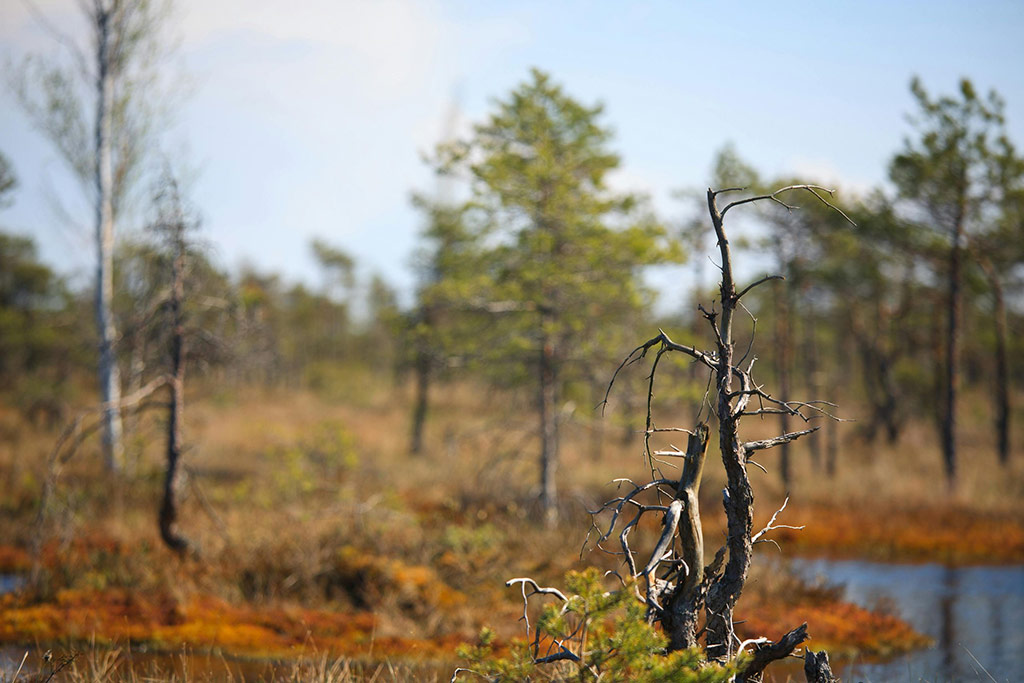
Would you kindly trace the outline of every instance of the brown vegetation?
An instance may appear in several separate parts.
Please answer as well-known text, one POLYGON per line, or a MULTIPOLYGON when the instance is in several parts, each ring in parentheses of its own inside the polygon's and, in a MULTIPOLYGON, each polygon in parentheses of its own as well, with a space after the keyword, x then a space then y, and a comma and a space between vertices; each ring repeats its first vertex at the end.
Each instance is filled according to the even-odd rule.
MULTIPOLYGON (((464 384, 442 387, 422 458, 407 457, 406 402, 380 385, 343 404, 308 392, 252 391, 195 401, 194 433, 203 450, 191 453, 181 515, 203 552, 203 562, 177 559, 159 543, 152 519, 160 484, 160 439, 140 461, 140 476, 114 496, 96 484, 104 475, 98 454, 85 450, 71 462, 59 486, 54 521, 43 545, 44 584, 35 591, 5 596, 0 614, 0 641, 27 645, 66 642, 146 645, 173 651, 185 644, 195 649, 278 656, 308 652, 311 643, 321 651, 361 658, 404 657, 453 660, 455 647, 488 623, 507 641, 518 633, 519 596, 502 588, 508 576, 527 574, 556 583, 565 571, 578 566, 587 506, 607 495, 610 475, 641 467, 639 435, 627 445, 609 438, 595 458, 589 416, 581 415, 565 426, 566 489, 563 519, 555 529, 536 524, 535 492, 523 486, 531 463, 518 456, 529 431, 517 434, 516 403, 464 384)), ((793 487, 805 503, 787 507, 786 521, 807 528, 777 536, 785 555, 801 553, 869 556, 887 559, 962 562, 1021 561, 1024 550, 1019 498, 1009 494, 1021 477, 982 467, 954 503, 927 495, 930 455, 910 450, 864 453, 853 434, 847 436, 835 488, 827 495, 808 486, 796 448, 793 487), (856 481, 879 481, 868 504, 856 481)), ((742 616, 750 633, 780 633, 797 619, 814 623, 812 646, 883 654, 920 645, 922 638, 897 619, 839 603, 837 592, 800 586, 761 559, 779 554, 771 546, 757 554, 742 616), (790 599, 773 601, 782 584, 790 599)), ((43 449, 52 435, 21 426, 20 448, 0 451, 4 479, 15 484, 4 491, 0 533, 10 542, 0 548, 0 572, 23 572, 28 568, 43 449)), ((721 487, 721 468, 707 468, 705 534, 708 546, 721 542, 723 522, 711 496, 721 487)), ((759 518, 772 508, 776 478, 754 472, 766 489, 759 518)), ((614 563, 594 552, 585 563, 614 563)), ((656 537, 654 525, 635 532, 656 537)))

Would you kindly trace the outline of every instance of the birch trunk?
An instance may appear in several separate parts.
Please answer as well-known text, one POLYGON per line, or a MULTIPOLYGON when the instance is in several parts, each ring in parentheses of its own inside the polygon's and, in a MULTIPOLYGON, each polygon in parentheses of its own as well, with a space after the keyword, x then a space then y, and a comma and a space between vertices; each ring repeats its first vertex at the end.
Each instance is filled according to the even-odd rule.
POLYGON ((113 104, 113 88, 111 30, 113 7, 99 5, 95 16, 97 35, 97 103, 95 136, 96 156, 96 231, 97 259, 95 313, 99 337, 99 352, 98 375, 104 409, 103 420, 103 445, 105 465, 109 472, 120 471, 123 466, 122 426, 119 405, 121 397, 120 379, 115 350, 116 331, 112 312, 114 227, 111 119, 113 104))

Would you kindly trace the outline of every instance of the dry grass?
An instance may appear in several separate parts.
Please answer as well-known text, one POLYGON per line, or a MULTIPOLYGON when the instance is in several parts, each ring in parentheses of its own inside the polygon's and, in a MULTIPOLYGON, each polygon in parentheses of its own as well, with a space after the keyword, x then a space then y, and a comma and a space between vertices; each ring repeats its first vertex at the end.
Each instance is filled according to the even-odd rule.
POLYGON ((448 677, 426 667, 415 667, 389 661, 370 663, 320 652, 315 649, 288 661, 272 660, 233 659, 222 656, 206 656, 183 649, 177 653, 154 656, 136 652, 124 647, 102 647, 91 643, 81 649, 54 652, 48 649, 46 656, 26 652, 19 668, 9 675, 0 672, 0 683, 47 683, 52 680, 76 683, 230 683, 245 681, 274 681, 278 683, 392 683, 402 681, 437 681, 448 677))
MULTIPOLYGON (((307 391, 246 390, 218 393, 216 386, 198 387, 187 417, 192 484, 186 487, 181 527, 202 548, 202 560, 180 562, 158 544, 154 517, 160 482, 160 437, 154 422, 145 431, 135 477, 114 485, 99 471, 96 453, 85 449, 66 469, 43 556, 47 580, 37 593, 2 597, 0 642, 70 641, 110 646, 128 641, 172 651, 186 645, 202 651, 291 656, 307 651, 310 638, 331 657, 301 661, 313 673, 293 680, 397 680, 402 676, 356 663, 400 656, 407 663, 452 660, 455 646, 489 623, 506 639, 518 634, 519 605, 502 584, 511 575, 530 575, 557 584, 566 570, 582 566, 577 556, 590 521, 583 510, 610 495, 613 476, 647 477, 638 434, 624 441, 622 426, 599 427, 582 408, 564 426, 561 482, 564 498, 562 522, 551 530, 535 522, 535 458, 530 397, 514 397, 466 384, 442 387, 432 410, 423 457, 407 455, 409 393, 365 377, 352 385, 365 387, 359 394, 330 400, 307 391)), ((965 430, 963 481, 955 496, 945 494, 935 442, 926 424, 912 426, 902 444, 868 448, 849 431, 842 441, 838 475, 832 481, 812 469, 804 446, 793 450, 795 477, 783 522, 808 525, 804 532, 777 534, 786 551, 956 562, 1021 561, 1024 557, 1024 464, 1017 457, 1007 471, 996 467, 983 423, 965 430)), ((772 635, 808 619, 818 643, 877 651, 920 643, 898 620, 837 604, 836 596, 788 583, 781 587, 761 578, 746 591, 739 608, 753 628, 772 635)), ((0 494, 0 571, 25 571, 43 459, 54 435, 28 428, 0 415, 19 438, 0 444, 0 477, 15 484, 0 494)), ((722 537, 721 468, 709 460, 702 513, 709 547, 722 537)), ((765 520, 786 497, 768 454, 762 460, 771 473, 754 473, 758 521, 765 520)), ((103 661, 75 660, 77 680, 87 680, 103 661)), ((660 408, 660 425, 690 411, 670 405, 660 408)), ((583 562, 615 567, 615 559, 593 552, 583 562)), ((749 425, 752 439, 775 428, 769 423, 749 425)), ((178 680, 204 680, 205 673, 177 672, 178 680)), ((143 680, 130 666, 119 680, 143 680)))

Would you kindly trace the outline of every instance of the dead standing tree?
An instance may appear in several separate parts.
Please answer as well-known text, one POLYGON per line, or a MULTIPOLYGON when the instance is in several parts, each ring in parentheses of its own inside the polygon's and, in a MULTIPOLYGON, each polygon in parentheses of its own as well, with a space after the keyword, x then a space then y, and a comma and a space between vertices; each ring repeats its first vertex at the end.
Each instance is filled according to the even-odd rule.
POLYGON ((170 373, 168 380, 171 395, 168 415, 165 472, 162 503, 159 510, 158 523, 162 540, 173 551, 182 556, 195 551, 195 546, 177 530, 178 506, 178 492, 181 477, 180 464, 183 447, 185 367, 186 347, 185 285, 188 247, 186 233, 191 223, 185 214, 177 182, 170 173, 166 173, 157 203, 162 205, 160 215, 154 227, 166 242, 171 264, 171 285, 167 303, 171 333, 169 344, 170 373))
MULTIPOLYGON (((613 538, 619 548, 610 551, 622 556, 629 577, 623 577, 623 585, 645 604, 648 622, 661 624, 672 650, 697 647, 702 634, 707 658, 725 663, 746 652, 737 681, 760 681, 766 665, 790 655, 808 636, 806 623, 796 627, 774 642, 761 638, 741 642, 735 634, 733 613, 748 576, 754 544, 772 542, 764 536, 773 530, 790 527, 776 522, 785 502, 764 528, 755 533, 753 525, 754 496, 747 470, 755 453, 786 444, 817 430, 818 426, 759 441, 742 441, 738 430, 745 416, 785 415, 807 421, 822 417, 836 419, 829 411, 833 404, 823 401, 798 402, 775 398, 753 379, 752 343, 737 360, 733 331, 735 314, 744 307, 740 300, 757 286, 782 277, 770 274, 739 290, 735 282, 729 241, 724 228, 724 216, 735 207, 767 200, 794 209, 779 197, 787 192, 804 191, 850 220, 825 197, 833 192, 816 185, 791 185, 767 194, 737 199, 719 210, 718 197, 743 189, 707 190, 707 201, 721 259, 720 310, 700 308, 714 335, 714 352, 676 343, 663 332, 636 348, 615 372, 646 357, 652 349, 656 350, 649 379, 645 449, 652 467, 652 481, 641 484, 619 479, 629 490, 594 511, 599 546, 613 538), (705 566, 698 497, 710 430, 704 421, 691 431, 677 428, 661 429, 654 426, 651 409, 654 381, 660 359, 669 352, 683 353, 708 371, 714 391, 713 410, 718 422, 720 452, 728 481, 723 493, 728 530, 726 543, 705 566), (647 514, 662 515, 662 534, 642 564, 628 537, 647 514), (652 449, 651 437, 660 432, 689 432, 687 451, 652 449), (654 464, 675 457, 684 463, 678 479, 663 477, 654 464), (610 512, 610 518, 599 525, 597 515, 610 512), (702 611, 705 618, 703 631, 697 631, 702 611)), ((808 681, 832 681, 825 653, 805 652, 808 681)), ((570 652, 573 645, 562 642, 560 646, 570 652)), ((535 661, 540 662, 545 658, 537 651, 535 661)))

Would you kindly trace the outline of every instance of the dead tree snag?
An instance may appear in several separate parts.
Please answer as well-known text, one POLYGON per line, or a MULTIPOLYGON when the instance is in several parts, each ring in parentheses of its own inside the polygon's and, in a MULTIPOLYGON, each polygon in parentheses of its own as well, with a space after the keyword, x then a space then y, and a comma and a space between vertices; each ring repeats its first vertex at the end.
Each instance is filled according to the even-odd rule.
MULTIPOLYGON (((787 444, 819 429, 813 426, 762 440, 745 441, 740 434, 740 423, 745 416, 784 416, 808 423, 817 418, 837 419, 831 412, 834 404, 818 400, 803 402, 776 398, 754 379, 755 358, 749 346, 737 360, 734 338, 735 317, 743 296, 762 284, 782 277, 770 274, 740 289, 735 282, 725 216, 732 209, 754 202, 771 201, 794 210, 779 197, 788 192, 803 191, 845 216, 828 198, 832 192, 816 185, 791 185, 768 194, 739 199, 719 208, 719 197, 742 189, 707 190, 707 203, 721 261, 720 307, 701 308, 713 338, 713 351, 676 343, 663 331, 633 350, 615 372, 607 390, 610 394, 619 371, 654 352, 648 390, 645 448, 653 478, 645 483, 617 479, 621 494, 594 510, 592 531, 598 548, 623 557, 622 590, 629 591, 645 606, 647 622, 660 624, 668 640, 669 651, 703 646, 708 660, 738 665, 737 681, 760 681, 765 668, 774 661, 790 656, 809 636, 806 623, 796 627, 773 642, 766 637, 741 642, 734 630, 734 611, 747 579, 754 545, 772 541, 765 536, 775 529, 794 528, 777 522, 789 499, 774 513, 766 526, 755 533, 753 523, 754 495, 746 466, 762 467, 752 459, 759 452, 787 444), (727 480, 722 499, 727 522, 727 539, 706 565, 698 495, 706 460, 710 417, 690 430, 656 427, 652 415, 655 378, 660 360, 666 353, 680 353, 708 372, 713 394, 708 403, 718 426, 718 445, 727 480), (630 545, 630 533, 638 527, 644 515, 653 515, 661 519, 662 532, 650 551, 642 553, 630 545), (656 450, 651 438, 669 432, 688 432, 687 449, 656 450), (665 477, 660 468, 669 460, 682 464, 678 478, 665 477), (705 627, 697 632, 701 614, 705 627)), ((825 656, 809 655, 815 681, 833 680, 825 656)), ((582 650, 565 641, 559 643, 559 660, 581 655, 582 650)), ((526 579, 517 579, 524 587, 524 602, 540 591, 525 592, 526 579)))
POLYGON ((169 341, 170 375, 169 379, 170 397, 167 431, 166 461, 162 500, 158 516, 158 524, 161 537, 166 546, 180 556, 195 552, 195 546, 177 529, 178 511, 178 492, 182 475, 180 468, 183 444, 185 397, 186 320, 185 309, 185 288, 187 257, 186 231, 190 225, 184 211, 176 180, 167 172, 157 199, 161 207, 161 214, 155 227, 163 236, 168 248, 171 265, 171 288, 166 304, 170 318, 171 335, 169 341))

